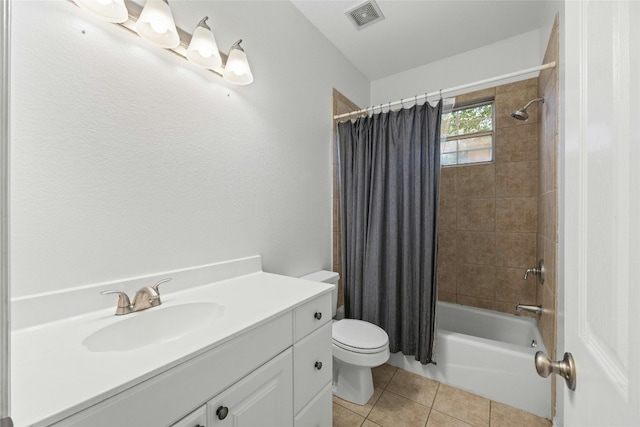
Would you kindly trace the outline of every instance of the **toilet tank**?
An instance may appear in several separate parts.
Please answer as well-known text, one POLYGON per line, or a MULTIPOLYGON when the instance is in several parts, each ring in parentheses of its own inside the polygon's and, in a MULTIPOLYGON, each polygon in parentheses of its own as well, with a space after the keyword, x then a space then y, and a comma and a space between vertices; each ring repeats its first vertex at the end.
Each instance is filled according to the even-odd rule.
POLYGON ((331 284, 335 286, 332 292, 332 318, 336 315, 337 304, 338 286, 338 282, 340 278, 339 274, 332 271, 322 270, 300 277, 300 279, 331 284))

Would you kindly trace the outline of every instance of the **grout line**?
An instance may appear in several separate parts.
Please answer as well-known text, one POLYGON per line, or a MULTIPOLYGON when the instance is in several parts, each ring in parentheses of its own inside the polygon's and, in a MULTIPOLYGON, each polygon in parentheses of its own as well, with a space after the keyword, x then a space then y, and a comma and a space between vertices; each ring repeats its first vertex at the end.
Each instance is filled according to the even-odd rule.
POLYGON ((384 390, 389 393, 390 393, 407 400, 410 402, 417 404, 423 407, 431 409, 432 407, 416 401, 405 396, 399 394, 393 391, 388 390, 384 390))
POLYGON ((367 417, 364 417, 361 415, 342 405, 340 405, 340 403, 333 401, 333 404, 337 405, 351 413, 361 418, 363 418, 363 424, 367 417))

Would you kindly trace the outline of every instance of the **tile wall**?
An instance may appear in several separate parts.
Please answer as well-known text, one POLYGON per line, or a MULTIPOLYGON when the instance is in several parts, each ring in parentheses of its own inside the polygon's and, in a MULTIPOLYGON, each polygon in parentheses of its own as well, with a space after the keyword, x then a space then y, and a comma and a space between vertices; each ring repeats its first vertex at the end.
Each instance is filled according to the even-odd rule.
POLYGON ((443 167, 441 172, 439 226, 438 276, 440 300, 515 314, 515 305, 519 302, 533 305, 536 301, 536 278, 531 276, 525 282, 523 275, 526 269, 535 266, 537 261, 538 200, 539 188, 538 104, 533 104, 528 110, 530 117, 526 122, 513 119, 509 113, 524 106, 530 100, 538 97, 538 79, 534 78, 471 93, 456 97, 456 104, 491 97, 495 98, 495 162, 475 165, 443 167))
MULTIPOLYGON (((339 273, 341 278, 338 290, 338 307, 343 306, 343 275, 341 253, 340 205, 339 190, 338 160, 335 141, 332 141, 332 149, 333 167, 332 165, 333 177, 332 206, 333 211, 332 216, 332 270, 339 273)), ((359 107, 339 92, 335 88, 333 91, 333 115, 337 115, 359 110, 359 107)), ((336 134, 336 123, 334 120, 334 137, 336 134)))

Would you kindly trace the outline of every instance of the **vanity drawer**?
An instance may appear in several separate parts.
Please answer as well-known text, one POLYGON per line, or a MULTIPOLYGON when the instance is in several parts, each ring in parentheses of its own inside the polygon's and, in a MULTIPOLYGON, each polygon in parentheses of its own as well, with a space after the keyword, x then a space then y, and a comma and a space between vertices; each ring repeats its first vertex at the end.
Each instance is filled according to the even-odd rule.
POLYGON ((332 417, 332 384, 330 381, 300 412, 295 418, 294 425, 296 427, 331 427, 333 422, 332 417))
POLYGON ((332 346, 331 342, 332 332, 332 324, 329 322, 299 342, 294 345, 294 414, 297 414, 332 378, 332 346))
POLYGON ((295 309, 294 314, 294 342, 298 341, 310 333, 331 320, 332 308, 331 309, 332 297, 331 293, 326 293, 306 303, 295 309))
POLYGON ((207 419, 206 405, 204 405, 199 408, 183 418, 170 427, 203 427, 206 425, 207 419))

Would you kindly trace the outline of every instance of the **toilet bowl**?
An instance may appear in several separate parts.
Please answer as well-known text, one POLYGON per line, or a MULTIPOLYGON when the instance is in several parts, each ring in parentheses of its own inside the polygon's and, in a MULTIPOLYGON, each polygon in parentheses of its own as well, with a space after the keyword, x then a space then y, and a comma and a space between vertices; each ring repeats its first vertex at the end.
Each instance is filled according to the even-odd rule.
POLYGON ((364 321, 352 319, 343 319, 333 323, 332 327, 333 335, 332 339, 333 351, 333 391, 335 395, 345 400, 361 405, 366 404, 373 394, 374 390, 371 368, 384 364, 390 357, 388 335, 384 330, 375 325, 364 321))
MULTIPOLYGON (((361 405, 366 404, 373 394, 374 390, 371 368, 384 364, 390 357, 388 335, 382 328, 365 321, 353 319, 335 320, 332 325, 333 381, 333 394, 345 400, 361 405)), ((338 273, 326 271, 319 271, 303 277, 300 279, 333 284, 335 287, 333 293, 333 314, 335 317, 337 302, 337 283, 339 279, 338 273)))

